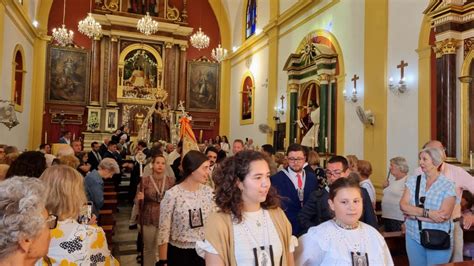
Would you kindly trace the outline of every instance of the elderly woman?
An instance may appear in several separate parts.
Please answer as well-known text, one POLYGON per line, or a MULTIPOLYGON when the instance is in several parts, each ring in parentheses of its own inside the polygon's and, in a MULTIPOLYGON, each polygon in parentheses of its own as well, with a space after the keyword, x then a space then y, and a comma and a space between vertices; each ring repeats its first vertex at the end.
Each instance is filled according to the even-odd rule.
POLYGON ((110 158, 104 158, 99 164, 98 169, 90 172, 84 179, 85 187, 88 200, 93 202, 93 212, 97 218, 99 215, 99 210, 103 207, 104 201, 104 183, 103 179, 107 179, 111 178, 115 174, 120 173, 119 167, 117 163, 114 159, 110 158))
POLYGON ((48 255, 54 265, 117 265, 118 263, 112 256, 108 248, 104 231, 95 225, 81 224, 78 222, 78 218, 87 200, 84 190, 83 178, 77 170, 65 165, 57 165, 47 169, 40 178, 44 183, 47 189, 46 196, 46 207, 50 212, 55 213, 58 217, 58 227, 51 232, 52 239, 51 240, 48 255))
POLYGON ((53 215, 48 215, 45 206, 45 188, 40 180, 26 177, 21 177, 15 176, 0 183, 0 265, 19 265, 30 266, 47 254, 50 238, 50 229, 55 229, 57 217, 53 215))
POLYGON ((406 187, 400 202, 400 207, 402 211, 407 218, 405 222, 406 228, 406 248, 410 265, 428 265, 449 263, 452 251, 453 231, 453 223, 450 219, 456 200, 456 194, 454 182, 447 179, 444 175, 440 173, 440 167, 443 161, 443 155, 442 150, 435 148, 425 148, 419 154, 419 164, 423 173, 418 176, 414 176, 407 178, 406 187), (449 234, 450 240, 450 244, 447 249, 430 249, 422 245, 421 236, 420 231, 423 229, 433 229, 443 231, 449 234))
POLYGON ((408 164, 405 158, 401 157, 395 157, 390 160, 390 171, 391 175, 389 179, 383 184, 384 188, 383 193, 383 197, 381 203, 382 211, 382 215, 384 226, 385 231, 388 232, 401 231, 401 227, 404 222, 404 216, 400 208, 400 201, 403 193, 405 189, 405 184, 409 170, 408 164))
POLYGON ((360 175, 360 186, 366 189, 369 194, 373 207, 375 210, 376 197, 376 193, 375 188, 373 184, 370 179, 370 175, 372 174, 372 167, 370 162, 365 160, 358 160, 357 164, 357 168, 360 175))

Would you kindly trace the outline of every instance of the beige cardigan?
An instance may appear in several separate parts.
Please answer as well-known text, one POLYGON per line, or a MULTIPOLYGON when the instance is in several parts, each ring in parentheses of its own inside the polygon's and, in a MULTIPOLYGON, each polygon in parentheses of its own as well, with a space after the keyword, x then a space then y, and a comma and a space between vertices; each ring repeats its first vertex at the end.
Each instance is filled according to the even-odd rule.
MULTIPOLYGON (((216 250, 226 266, 236 266, 237 264, 235 256, 234 239, 231 215, 221 212, 214 212, 209 216, 205 226, 205 238, 216 250)), ((288 257, 292 231, 291 226, 285 214, 279 207, 275 209, 267 209, 280 238, 283 251, 282 262, 282 266, 288 265, 288 257)))

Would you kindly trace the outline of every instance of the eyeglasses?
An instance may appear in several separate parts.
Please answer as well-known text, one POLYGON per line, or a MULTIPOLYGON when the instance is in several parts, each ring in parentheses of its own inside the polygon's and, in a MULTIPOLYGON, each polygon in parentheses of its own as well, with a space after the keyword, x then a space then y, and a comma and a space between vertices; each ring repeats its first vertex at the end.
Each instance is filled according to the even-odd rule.
POLYGON ((326 176, 340 176, 342 174, 342 170, 336 170, 332 171, 327 169, 325 170, 326 176))
POLYGON ((305 158, 301 157, 298 158, 290 157, 288 159, 289 162, 300 162, 305 160, 305 158))
POLYGON ((51 214, 47 217, 46 222, 46 223, 49 229, 51 230, 56 228, 57 226, 58 218, 59 217, 53 214, 51 214))

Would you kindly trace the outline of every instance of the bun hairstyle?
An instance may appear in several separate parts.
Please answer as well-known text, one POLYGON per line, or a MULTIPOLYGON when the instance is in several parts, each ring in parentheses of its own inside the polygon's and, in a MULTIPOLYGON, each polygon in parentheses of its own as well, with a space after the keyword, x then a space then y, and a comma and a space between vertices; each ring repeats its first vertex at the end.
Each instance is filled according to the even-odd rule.
POLYGON ((201 152, 194 150, 190 150, 184 157, 181 163, 183 171, 183 175, 184 179, 183 180, 187 178, 190 175, 197 169, 205 162, 209 159, 201 152))

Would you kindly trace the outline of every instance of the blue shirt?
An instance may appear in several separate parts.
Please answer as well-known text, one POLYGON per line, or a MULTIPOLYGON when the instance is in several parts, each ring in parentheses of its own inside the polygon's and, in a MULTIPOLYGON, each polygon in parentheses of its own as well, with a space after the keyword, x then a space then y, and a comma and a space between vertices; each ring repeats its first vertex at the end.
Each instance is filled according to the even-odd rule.
MULTIPOLYGON (((435 210, 440 210, 443 200, 449 197, 456 197, 455 183, 447 179, 444 175, 440 174, 436 181, 431 186, 427 192, 426 190, 426 175, 422 174, 421 176, 419 192, 419 198, 426 197, 424 204, 424 209, 435 210)), ((450 232, 451 238, 454 230, 452 220, 447 221, 442 223, 422 222, 422 229, 433 229, 442 230, 446 232, 450 232)), ((418 225, 418 221, 413 219, 407 219, 405 223, 406 225, 406 234, 419 243, 420 243, 420 231, 418 225)), ((410 205, 415 206, 415 193, 417 176, 412 176, 407 179, 406 186, 410 193, 410 205)))
POLYGON ((103 207, 104 203, 104 183, 102 178, 99 174, 97 170, 93 170, 87 174, 84 181, 85 185, 86 195, 87 193, 88 200, 93 202, 93 212, 96 216, 98 219, 100 209, 103 207))

